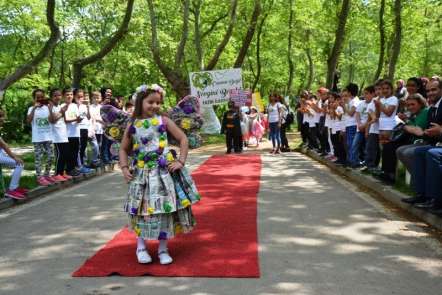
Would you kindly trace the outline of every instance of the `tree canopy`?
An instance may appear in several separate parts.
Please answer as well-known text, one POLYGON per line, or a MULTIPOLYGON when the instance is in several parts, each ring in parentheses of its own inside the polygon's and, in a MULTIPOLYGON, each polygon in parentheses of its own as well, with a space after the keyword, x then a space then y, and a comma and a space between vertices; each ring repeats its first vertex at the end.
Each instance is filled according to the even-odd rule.
MULTIPOLYGON (((403 78, 414 76, 430 76, 442 73, 442 23, 442 1, 438 0, 348 0, 327 1, 323 0, 299 1, 293 0, 232 0, 228 1, 200 0, 167 1, 151 0, 123 1, 115 0, 56 0, 54 12, 55 20, 61 33, 55 45, 49 48, 48 54, 30 72, 6 89, 4 105, 20 98, 29 98, 30 89, 37 86, 43 88, 71 85, 76 77, 75 66, 81 65, 81 79, 78 84, 88 89, 94 89, 110 84, 117 94, 128 95, 140 84, 157 82, 169 88, 169 93, 182 96, 188 86, 188 73, 204 69, 220 69, 242 67, 245 87, 260 91, 264 94, 271 90, 294 94, 304 88, 314 88, 327 83, 328 74, 335 69, 341 76, 340 83, 354 82, 367 85, 373 81, 378 69, 380 77, 403 78), (91 61, 88 57, 96 57, 108 45, 108 50, 91 61), (344 20, 346 4, 348 16, 344 20), (335 57, 335 65, 329 63, 335 57), (127 30, 123 25, 127 19, 127 30)), ((0 0, 0 82, 37 56, 51 36, 51 27, 47 17, 47 8, 51 1, 13 0, 0 0)))

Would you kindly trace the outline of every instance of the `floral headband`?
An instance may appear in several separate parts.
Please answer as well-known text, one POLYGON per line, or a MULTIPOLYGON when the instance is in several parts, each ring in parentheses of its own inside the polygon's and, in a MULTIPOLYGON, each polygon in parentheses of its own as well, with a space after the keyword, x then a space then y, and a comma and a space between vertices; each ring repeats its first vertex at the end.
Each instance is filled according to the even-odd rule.
POLYGON ((160 94, 162 98, 164 98, 166 93, 164 89, 160 86, 157 84, 155 84, 147 85, 144 84, 136 88, 136 91, 133 97, 135 98, 138 93, 144 92, 150 90, 152 90, 160 94))

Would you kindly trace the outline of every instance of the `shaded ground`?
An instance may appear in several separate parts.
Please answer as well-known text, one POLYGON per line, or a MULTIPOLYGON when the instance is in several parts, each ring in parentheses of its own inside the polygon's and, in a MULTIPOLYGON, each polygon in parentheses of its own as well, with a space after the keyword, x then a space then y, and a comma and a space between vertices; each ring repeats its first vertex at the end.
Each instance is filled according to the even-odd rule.
MULTIPOLYGON (((272 156, 264 148, 262 152, 263 164, 259 197, 258 225, 259 229, 261 279, 158 278, 150 277, 127 278, 121 277, 91 278, 71 278, 70 274, 114 235, 125 224, 125 217, 121 209, 126 188, 121 176, 117 173, 94 179, 67 190, 0 214, 0 249, 0 293, 9 294, 359 294, 438 294, 442 288, 442 252, 440 243, 412 223, 396 216, 356 187, 330 173, 328 169, 297 153, 272 156)), ((191 167, 196 167, 208 158, 209 154, 222 153, 219 147, 205 147, 203 151, 197 151, 190 157, 191 167)))

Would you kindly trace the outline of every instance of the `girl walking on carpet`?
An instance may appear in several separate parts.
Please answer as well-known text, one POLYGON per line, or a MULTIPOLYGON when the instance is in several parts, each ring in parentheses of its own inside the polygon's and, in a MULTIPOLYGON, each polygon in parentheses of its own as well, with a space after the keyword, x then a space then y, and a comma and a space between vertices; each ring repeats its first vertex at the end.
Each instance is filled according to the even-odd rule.
POLYGON ((129 217, 129 227, 137 234, 137 246, 136 255, 139 263, 150 263, 152 259, 148 252, 146 240, 159 240, 158 256, 161 264, 170 264, 173 260, 168 251, 167 241, 182 232, 187 233, 191 231, 196 223, 190 206, 199 201, 200 196, 192 179, 184 167, 188 151, 188 142, 184 133, 168 118, 159 115, 164 93, 162 88, 155 84, 149 87, 144 85, 137 89, 133 118, 128 124, 122 139, 120 151, 120 165, 125 179, 129 184, 127 199, 125 205, 125 209, 129 217), (167 145, 167 133, 171 134, 177 141, 180 147, 179 158, 167 145), (129 164, 129 155, 134 158, 129 164))

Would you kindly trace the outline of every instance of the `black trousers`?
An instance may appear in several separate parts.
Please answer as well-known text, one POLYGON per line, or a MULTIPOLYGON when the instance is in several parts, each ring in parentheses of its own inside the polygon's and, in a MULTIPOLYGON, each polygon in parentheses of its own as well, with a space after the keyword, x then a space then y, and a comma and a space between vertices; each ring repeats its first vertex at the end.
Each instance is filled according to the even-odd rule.
POLYGON ((288 127, 286 123, 282 124, 281 123, 280 133, 281 143, 281 147, 284 149, 288 149, 289 147, 288 140, 286 135, 287 127, 288 127))
POLYGON ((82 165, 84 165, 84 160, 87 146, 88 138, 88 129, 80 129, 80 160, 82 165))
POLYGON ((54 143, 55 148, 56 166, 56 175, 63 175, 64 171, 68 171, 67 166, 70 155, 70 147, 69 142, 64 142, 66 143, 54 143))
POLYGON ((315 127, 309 127, 308 140, 308 147, 311 149, 318 149, 319 147, 318 141, 318 137, 317 128, 315 127))
POLYGON ((320 148, 321 152, 329 152, 330 150, 330 148, 328 140, 328 127, 325 126, 325 116, 322 116, 318 125, 317 124, 318 131, 318 135, 320 143, 320 148))
POLYGON ((303 143, 308 143, 309 133, 309 127, 308 123, 303 123, 301 122, 300 126, 300 130, 303 143))
POLYGON ((344 145, 344 139, 341 135, 341 133, 342 132, 338 131, 334 134, 331 134, 331 139, 334 149, 334 153, 337 158, 339 163, 344 164, 346 161, 346 155, 344 145))
POLYGON ((78 137, 70 137, 68 138, 69 142, 69 154, 67 162, 67 168, 68 172, 69 172, 75 169, 78 165, 79 146, 80 142, 80 138, 78 137))
POLYGON ((235 132, 235 130, 226 129, 226 140, 227 152, 231 152, 233 150, 232 149, 236 152, 241 152, 242 150, 242 139, 241 132, 235 132))

